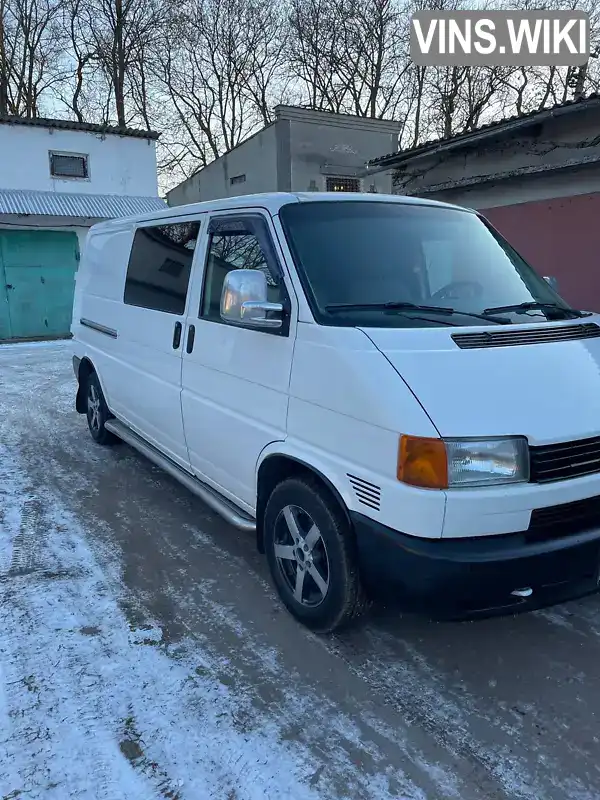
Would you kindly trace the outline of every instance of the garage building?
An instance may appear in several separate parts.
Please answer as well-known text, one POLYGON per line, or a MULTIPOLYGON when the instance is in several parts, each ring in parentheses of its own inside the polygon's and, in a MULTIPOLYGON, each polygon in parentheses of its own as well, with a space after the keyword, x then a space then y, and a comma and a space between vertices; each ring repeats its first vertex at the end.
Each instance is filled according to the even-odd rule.
POLYGON ((279 104, 274 110, 274 118, 271 123, 198 171, 166 194, 170 206, 262 192, 316 192, 329 191, 390 193, 392 188, 391 176, 381 172, 369 180, 365 180, 365 163, 379 154, 397 148, 401 124, 396 121, 368 118, 279 104))
POLYGON ((0 172, 0 341, 7 340, 61 337, 69 334, 75 274, 87 232, 91 224, 106 219, 146 212, 166 207, 158 195, 155 147, 158 133, 115 128, 61 120, 31 119, 0 117, 0 151, 3 157, 0 172))

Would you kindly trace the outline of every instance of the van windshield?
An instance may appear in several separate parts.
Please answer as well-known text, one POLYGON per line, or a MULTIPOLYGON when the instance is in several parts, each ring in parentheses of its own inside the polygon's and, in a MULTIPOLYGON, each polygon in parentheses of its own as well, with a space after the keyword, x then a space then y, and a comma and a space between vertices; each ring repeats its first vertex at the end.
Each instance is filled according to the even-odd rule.
POLYGON ((410 327, 520 323, 574 318, 582 314, 571 308, 510 246, 502 237, 473 212, 433 206, 377 201, 315 201, 286 205, 279 211, 282 225, 315 317, 319 323, 329 325, 357 325, 371 327, 410 327))

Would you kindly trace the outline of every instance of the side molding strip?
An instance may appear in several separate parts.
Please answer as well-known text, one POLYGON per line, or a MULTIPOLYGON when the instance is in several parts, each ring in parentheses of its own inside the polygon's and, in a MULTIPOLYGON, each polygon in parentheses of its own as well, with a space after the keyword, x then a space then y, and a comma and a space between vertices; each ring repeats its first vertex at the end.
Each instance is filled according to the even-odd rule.
POLYGON ((93 321, 85 318, 80 318, 80 324, 115 339, 119 336, 117 330, 116 330, 93 321))

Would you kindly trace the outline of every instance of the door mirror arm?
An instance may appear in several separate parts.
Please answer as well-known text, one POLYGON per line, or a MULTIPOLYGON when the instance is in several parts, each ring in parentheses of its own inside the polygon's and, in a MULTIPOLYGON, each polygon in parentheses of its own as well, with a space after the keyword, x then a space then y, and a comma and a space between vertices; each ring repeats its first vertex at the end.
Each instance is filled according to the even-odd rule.
POLYGON ((244 301, 241 306, 241 322, 248 325, 267 328, 280 328, 283 323, 283 319, 284 309, 283 304, 279 303, 256 301, 244 301), (270 314, 274 316, 267 316, 270 314))

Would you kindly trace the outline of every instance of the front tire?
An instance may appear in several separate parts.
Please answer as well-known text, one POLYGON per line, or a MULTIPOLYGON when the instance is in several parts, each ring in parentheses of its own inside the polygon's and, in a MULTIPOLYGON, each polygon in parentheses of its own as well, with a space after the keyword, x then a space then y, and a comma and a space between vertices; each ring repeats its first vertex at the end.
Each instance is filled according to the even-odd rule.
POLYGON ((266 505, 264 517, 264 543, 272 579, 283 603, 294 617, 316 633, 328 633, 346 627, 362 613, 366 604, 359 577, 355 542, 348 522, 335 500, 316 481, 309 478, 299 477, 285 480, 274 489, 266 505))
POLYGON ((105 423, 111 418, 96 372, 91 372, 87 379, 86 388, 86 415, 90 433, 95 442, 101 445, 112 445, 118 441, 117 437, 105 428, 105 423))

